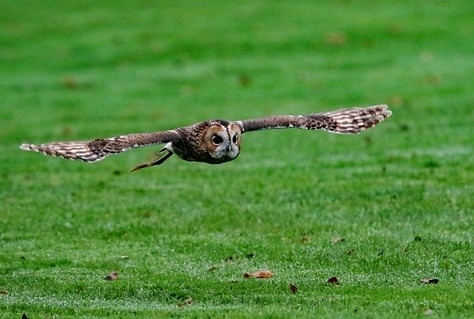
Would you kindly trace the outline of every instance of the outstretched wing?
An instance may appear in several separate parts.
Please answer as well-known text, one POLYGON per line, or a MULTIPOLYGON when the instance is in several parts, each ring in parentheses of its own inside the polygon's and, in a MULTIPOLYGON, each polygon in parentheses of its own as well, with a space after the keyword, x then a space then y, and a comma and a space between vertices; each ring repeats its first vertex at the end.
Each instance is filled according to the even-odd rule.
POLYGON ((385 104, 361 108, 357 107, 344 109, 328 112, 305 115, 286 115, 274 116, 263 118, 240 121, 244 133, 253 131, 270 129, 291 128, 296 128, 312 130, 323 130, 334 133, 347 134, 356 134, 363 130, 367 129, 376 125, 389 117, 392 113, 385 104))
POLYGON ((61 157, 66 159, 75 160, 81 160, 85 162, 95 162, 103 159, 108 156, 126 151, 132 148, 140 147, 163 143, 173 142, 182 140, 178 130, 170 130, 161 132, 147 133, 142 133, 123 135, 115 137, 85 141, 54 142, 37 145, 31 144, 23 144, 19 147, 23 150, 40 152, 46 155, 61 157))

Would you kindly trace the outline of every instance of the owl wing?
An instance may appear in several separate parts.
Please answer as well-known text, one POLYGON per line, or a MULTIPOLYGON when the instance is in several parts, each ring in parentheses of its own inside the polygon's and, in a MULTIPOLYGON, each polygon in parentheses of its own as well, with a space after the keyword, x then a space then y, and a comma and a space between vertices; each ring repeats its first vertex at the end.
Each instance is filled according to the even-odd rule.
POLYGON ((329 112, 311 114, 307 115, 282 115, 263 118, 240 121, 239 123, 242 127, 243 133, 247 132, 270 129, 292 128, 296 128, 312 130, 323 130, 334 133, 347 134, 356 134, 363 130, 373 127, 387 118, 392 114, 386 105, 375 105, 377 106, 347 108, 329 112))
POLYGON ((148 133, 140 133, 124 135, 109 138, 97 139, 89 141, 81 141, 55 142, 37 145, 31 144, 23 144, 19 147, 23 150, 40 152, 46 155, 55 156, 73 160, 81 160, 85 162, 95 162, 101 160, 110 155, 117 154, 128 150, 132 148, 142 147, 156 144, 180 141, 181 137, 178 130, 169 130, 167 131, 148 133))

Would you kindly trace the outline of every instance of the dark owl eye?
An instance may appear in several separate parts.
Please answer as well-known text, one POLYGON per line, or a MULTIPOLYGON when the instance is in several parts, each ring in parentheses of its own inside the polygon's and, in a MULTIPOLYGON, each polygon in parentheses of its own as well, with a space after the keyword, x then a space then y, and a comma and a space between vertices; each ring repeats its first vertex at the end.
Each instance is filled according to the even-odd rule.
POLYGON ((211 139, 213 144, 218 145, 222 144, 223 143, 223 139, 222 137, 218 135, 213 135, 211 139))
POLYGON ((232 143, 233 141, 234 145, 237 141, 237 135, 234 135, 232 139, 232 143))

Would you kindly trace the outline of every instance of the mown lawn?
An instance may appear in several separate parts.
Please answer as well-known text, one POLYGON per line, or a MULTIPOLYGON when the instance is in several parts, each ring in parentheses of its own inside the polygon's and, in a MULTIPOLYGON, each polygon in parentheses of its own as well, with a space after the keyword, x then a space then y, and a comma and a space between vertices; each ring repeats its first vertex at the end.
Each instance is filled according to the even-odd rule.
POLYGON ((190 317, 201 318, 317 318, 470 318, 474 312, 474 90, 474 8, 470 1, 261 1, 135 1, 18 1, 0 4, 0 318, 132 318, 190 317), (91 165, 19 151, 20 143, 86 139, 173 128, 212 118, 243 119, 274 114, 300 114, 381 103, 389 103, 394 115, 379 126, 356 137, 295 130, 268 131, 245 134, 242 155, 235 161, 217 166, 184 162, 174 157, 161 166, 128 174, 133 165, 152 159, 157 148, 138 149, 91 165), (274 273, 271 279, 246 279, 243 274, 265 269, 274 273), (110 272, 118 272, 118 280, 103 280, 110 272), (335 276, 339 283, 326 282, 335 276), (423 278, 438 282, 425 284, 423 278))

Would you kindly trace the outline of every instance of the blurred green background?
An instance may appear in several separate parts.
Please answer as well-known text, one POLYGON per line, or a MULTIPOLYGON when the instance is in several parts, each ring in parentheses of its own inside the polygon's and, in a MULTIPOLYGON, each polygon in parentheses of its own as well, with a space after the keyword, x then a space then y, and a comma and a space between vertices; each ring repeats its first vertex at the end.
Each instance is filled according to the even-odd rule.
POLYGON ((156 317, 367 317, 380 318, 440 316, 465 319, 472 315, 474 175, 473 137, 474 103, 474 7, 470 1, 238 1, 19 1, 0 3, 0 201, 0 318, 20 318, 23 312, 31 318, 156 317), (305 114, 352 106, 362 106, 383 103, 390 105, 394 115, 379 126, 356 137, 292 130, 245 134, 242 153, 238 160, 219 166, 182 162, 175 157, 160 166, 128 175, 128 168, 154 157, 155 147, 136 150, 90 166, 19 151, 18 144, 106 137, 127 133, 165 130, 212 118, 235 120, 278 114, 305 114), (243 280, 242 273, 269 268, 276 275, 268 281, 243 280), (119 280, 108 283, 101 279, 111 271, 119 271, 119 280), (432 286, 419 283, 425 277, 436 277, 441 283, 432 286), (330 276, 337 276, 342 284, 328 287, 325 282, 330 276), (287 287, 291 282, 300 288, 294 296, 287 287))

